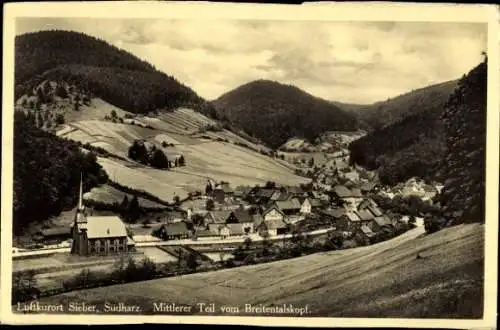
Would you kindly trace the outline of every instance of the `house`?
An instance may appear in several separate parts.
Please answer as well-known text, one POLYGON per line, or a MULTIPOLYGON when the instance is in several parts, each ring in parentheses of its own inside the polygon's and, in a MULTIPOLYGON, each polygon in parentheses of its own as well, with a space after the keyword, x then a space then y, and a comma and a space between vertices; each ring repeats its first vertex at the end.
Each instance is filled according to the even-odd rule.
POLYGON ((310 214, 312 211, 312 206, 310 201, 309 198, 304 198, 301 203, 300 212, 302 214, 310 214))
POLYGON ((262 218, 263 216, 264 221, 285 221, 285 215, 277 206, 273 204, 262 213, 262 218))
POLYGON ((366 209, 362 210, 359 210, 355 211, 361 222, 361 226, 365 225, 368 226, 373 219, 374 221, 375 216, 369 211, 366 209))
POLYGON ((186 222, 177 222, 175 223, 171 223, 164 225, 162 225, 159 232, 160 236, 163 240, 184 239, 188 238, 191 236, 191 232, 188 228, 186 222))
POLYGON ((376 236, 376 232, 375 234, 368 226, 364 225, 361 226, 355 230, 354 235, 357 241, 363 243, 361 244, 367 245, 371 243, 376 236))
POLYGON ((71 228, 63 227, 59 227, 61 228, 53 228, 40 230, 36 235, 39 239, 38 240, 42 241, 47 244, 58 244, 71 238, 71 228))
POLYGON ((290 193, 285 191, 278 190, 274 192, 270 199, 270 201, 285 201, 290 199, 294 197, 294 195, 290 193))
POLYGON ((233 229, 241 227, 245 233, 249 233, 253 232, 254 228, 254 223, 255 219, 250 213, 248 209, 239 208, 231 212, 226 220, 226 224, 239 224, 242 226, 233 226, 235 228, 232 228, 230 225, 231 233, 233 233, 233 229))
POLYGON ((387 227, 394 228, 394 226, 392 222, 388 217, 384 216, 378 216, 373 219, 370 224, 370 229, 371 227, 372 231, 377 232, 381 231, 383 227, 387 227))
POLYGON ((233 196, 234 192, 233 190, 228 183, 221 183, 214 188, 212 192, 212 196, 214 200, 220 203, 224 203, 227 199, 233 196))
POLYGON ((362 201, 363 197, 360 190, 355 188, 354 189, 350 189, 342 185, 338 185, 333 188, 333 198, 338 202, 336 203, 340 202, 345 204, 349 204, 356 207, 361 201, 362 201))
POLYGON ((362 220, 361 222, 361 220, 357 214, 351 211, 346 211, 344 215, 337 221, 337 229, 344 231, 353 232, 357 229, 361 227, 362 220))
POLYGON ((331 224, 337 224, 340 219, 344 216, 345 216, 346 210, 343 208, 336 208, 332 209, 329 209, 323 210, 319 213, 321 217, 322 218, 326 220, 331 224))
POLYGON ((83 179, 81 179, 78 205, 75 215, 73 225, 71 229, 72 241, 71 253, 78 255, 103 255, 115 253, 123 253, 127 252, 135 247, 135 243, 132 239, 128 237, 125 225, 119 217, 115 216, 88 216, 83 203, 83 192, 82 183, 83 179))
POLYGON ((209 230, 204 229, 206 230, 198 230, 195 232, 195 236, 197 240, 209 239, 213 239, 220 236, 219 235, 219 234, 220 233, 209 230))
MULTIPOLYGON (((231 236, 244 236, 249 234, 248 227, 245 227, 243 223, 228 223, 221 229, 221 233, 225 235, 229 234, 231 236)), ((229 236, 225 236, 223 237, 227 237, 229 236)))
POLYGON ((289 228, 287 223, 285 222, 283 217, 267 217, 262 220, 256 227, 256 231, 262 236, 273 236, 285 234, 288 232, 289 228))
POLYGON ((272 189, 256 187, 251 192, 249 196, 252 203, 263 205, 267 205, 269 203, 270 199, 274 193, 275 193, 276 189, 272 189))
POLYGON ((224 224, 232 211, 223 210, 221 211, 211 211, 207 212, 204 216, 204 221, 205 225, 214 224, 224 224))
POLYGON ((300 203, 298 198, 292 198, 292 199, 284 201, 275 201, 274 204, 279 209, 286 215, 290 215, 299 214, 301 209, 301 203, 300 203))

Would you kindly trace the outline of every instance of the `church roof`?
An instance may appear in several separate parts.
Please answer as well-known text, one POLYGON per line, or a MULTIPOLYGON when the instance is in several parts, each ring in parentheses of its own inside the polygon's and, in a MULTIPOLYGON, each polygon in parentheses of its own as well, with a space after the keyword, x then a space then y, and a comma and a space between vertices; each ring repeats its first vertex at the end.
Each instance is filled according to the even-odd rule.
POLYGON ((103 238, 122 237, 126 237, 127 235, 126 229, 125 225, 119 217, 115 216, 92 216, 87 218, 87 237, 90 239, 103 238))

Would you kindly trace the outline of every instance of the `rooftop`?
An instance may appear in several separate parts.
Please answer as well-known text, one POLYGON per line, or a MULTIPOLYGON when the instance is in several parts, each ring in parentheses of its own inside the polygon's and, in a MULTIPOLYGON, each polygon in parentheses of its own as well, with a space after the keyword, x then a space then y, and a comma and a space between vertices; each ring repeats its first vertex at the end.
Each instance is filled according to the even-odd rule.
POLYGON ((103 238, 122 237, 126 237, 127 235, 126 229, 125 225, 119 217, 115 216, 91 216, 87 218, 87 222, 86 226, 87 230, 87 237, 90 239, 103 238))

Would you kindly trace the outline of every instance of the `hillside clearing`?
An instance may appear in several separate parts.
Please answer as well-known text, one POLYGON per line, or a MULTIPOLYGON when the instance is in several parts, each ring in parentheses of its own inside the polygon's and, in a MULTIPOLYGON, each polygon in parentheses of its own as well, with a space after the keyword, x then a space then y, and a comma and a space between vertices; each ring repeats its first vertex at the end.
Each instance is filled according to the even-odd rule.
POLYGON ((279 305, 285 303, 300 306, 308 305, 312 316, 372 317, 481 318, 483 302, 484 227, 478 223, 448 228, 434 234, 421 237, 423 229, 418 227, 394 239, 371 246, 339 251, 328 252, 282 261, 211 272, 80 291, 47 298, 41 301, 53 303, 79 300, 97 304, 107 301, 141 304, 146 311, 151 312, 153 307, 152 302, 167 300, 174 303, 195 305, 199 302, 236 305, 251 304, 279 305), (417 252, 422 255, 423 259, 416 259, 417 252))

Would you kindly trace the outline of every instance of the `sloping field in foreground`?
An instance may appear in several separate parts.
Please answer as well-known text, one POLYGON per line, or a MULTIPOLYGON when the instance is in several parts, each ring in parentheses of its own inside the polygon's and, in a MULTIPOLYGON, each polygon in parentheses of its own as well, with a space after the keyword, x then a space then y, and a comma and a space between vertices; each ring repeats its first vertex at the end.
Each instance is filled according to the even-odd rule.
POLYGON ((198 310, 195 306, 200 302, 215 303, 218 312, 221 305, 240 305, 240 315, 245 315, 244 304, 268 305, 292 304, 296 307, 308 306, 309 316, 443 318, 481 318, 483 304, 483 290, 484 228, 480 223, 449 228, 428 236, 422 236, 423 228, 418 227, 394 239, 371 246, 317 254, 289 260, 206 273, 73 292, 41 300, 52 303, 75 301, 83 301, 96 304, 107 302, 140 304, 145 312, 152 312, 154 303, 165 302, 192 305, 194 314, 198 310), (423 258, 416 259, 418 252, 423 258))

